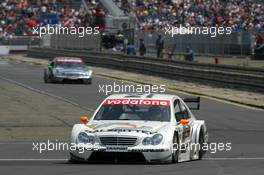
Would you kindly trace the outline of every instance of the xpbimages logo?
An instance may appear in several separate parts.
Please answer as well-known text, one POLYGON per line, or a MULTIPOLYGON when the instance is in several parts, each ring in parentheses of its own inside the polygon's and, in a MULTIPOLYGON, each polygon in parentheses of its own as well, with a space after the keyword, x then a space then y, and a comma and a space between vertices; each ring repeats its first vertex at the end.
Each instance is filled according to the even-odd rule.
POLYGON ((99 27, 63 27, 59 25, 49 25, 49 24, 46 26, 37 26, 33 27, 33 35, 37 35, 40 37, 47 34, 52 35, 58 35, 62 34, 71 35, 76 35, 79 37, 83 37, 86 35, 96 35, 100 34, 100 32, 99 27))
POLYGON ((169 36, 174 37, 174 35, 187 35, 191 34, 198 35, 208 35, 211 37, 215 37, 218 35, 230 35, 232 32, 232 28, 230 27, 185 27, 181 25, 176 27, 177 26, 168 25, 164 28, 166 36, 167 35, 171 35, 169 36))
MULTIPOLYGON (((142 148, 137 148, 119 147, 102 147, 91 144, 78 143, 73 143, 61 142, 57 140, 53 141, 48 140, 45 142, 33 142, 32 145, 32 151, 37 152, 41 154, 46 152, 63 151, 76 151, 81 154, 86 152, 87 151, 100 151, 108 149, 109 150, 124 150, 133 152, 134 151, 141 151, 139 152, 158 150, 156 149, 140 147, 142 148)), ((228 152, 232 150, 232 143, 230 142, 222 142, 216 143, 218 142, 214 142, 210 143, 204 143, 200 145, 199 143, 183 143, 179 144, 175 143, 173 147, 174 150, 185 151, 197 151, 202 150, 211 154, 214 154, 218 152, 222 152, 224 151, 228 152)))
POLYGON ((151 85, 133 84, 125 84, 124 82, 118 83, 114 82, 111 84, 99 84, 98 86, 99 90, 98 91, 99 93, 103 93, 106 95, 108 95, 112 93, 163 93, 166 91, 165 86, 166 85, 151 85))
POLYGON ((45 142, 33 142, 32 145, 32 151, 39 152, 41 154, 48 151, 78 151, 80 153, 84 153, 86 149, 87 150, 92 150, 91 145, 86 144, 82 143, 73 143, 63 142, 57 141, 59 140, 53 141, 48 140, 45 142))

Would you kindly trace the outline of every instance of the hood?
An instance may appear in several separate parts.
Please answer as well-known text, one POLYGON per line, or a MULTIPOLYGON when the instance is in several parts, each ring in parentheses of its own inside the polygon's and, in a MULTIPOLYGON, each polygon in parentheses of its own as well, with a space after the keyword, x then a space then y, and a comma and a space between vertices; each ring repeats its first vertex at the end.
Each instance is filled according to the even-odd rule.
POLYGON ((59 67, 54 69, 57 71, 62 72, 86 72, 89 71, 85 68, 80 67, 72 68, 65 68, 59 67))
POLYGON ((153 133, 159 131, 167 125, 168 125, 168 122, 149 121, 132 121, 134 122, 128 121, 93 121, 89 123, 88 123, 87 127, 88 127, 90 131, 95 132, 102 132, 121 131, 135 131, 153 133))

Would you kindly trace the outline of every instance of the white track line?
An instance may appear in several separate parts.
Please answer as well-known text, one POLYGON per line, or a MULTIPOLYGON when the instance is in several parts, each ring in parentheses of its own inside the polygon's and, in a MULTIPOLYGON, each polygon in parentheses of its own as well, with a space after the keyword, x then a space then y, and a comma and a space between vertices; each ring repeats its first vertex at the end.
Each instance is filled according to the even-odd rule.
POLYGON ((204 158, 201 160, 264 160, 264 157, 237 157, 231 158, 233 157, 228 158, 222 157, 224 158, 204 158))
MULTIPOLYGON (((230 160, 264 160, 264 157, 244 157, 246 158, 240 157, 242 158, 204 158, 201 160, 211 160, 215 161, 230 160)), ((68 161, 69 159, 62 158, 60 159, 0 159, 0 162, 8 161, 12 162, 11 161, 37 161, 41 162, 50 161, 68 161)))
POLYGON ((0 159, 0 161, 67 161, 70 159, 0 159))
MULTIPOLYGON (((33 143, 47 143, 48 140, 44 141, 40 141, 34 142, 13 142, 15 143, 9 142, 3 142, 1 143, 0 141, 0 145, 33 145, 33 143)), ((52 140, 50 140, 50 142, 59 143, 63 143, 61 142, 66 143, 70 143, 70 141, 64 141, 58 140, 57 142, 52 140)))
POLYGON ((92 112, 96 111, 95 110, 87 107, 82 106, 77 103, 70 100, 66 98, 58 96, 48 92, 37 89, 25 84, 19 82, 8 78, 6 78, 2 76, 0 76, 0 79, 4 80, 8 82, 25 88, 31 90, 40 94, 46 95, 54 98, 68 103, 85 110, 92 112))

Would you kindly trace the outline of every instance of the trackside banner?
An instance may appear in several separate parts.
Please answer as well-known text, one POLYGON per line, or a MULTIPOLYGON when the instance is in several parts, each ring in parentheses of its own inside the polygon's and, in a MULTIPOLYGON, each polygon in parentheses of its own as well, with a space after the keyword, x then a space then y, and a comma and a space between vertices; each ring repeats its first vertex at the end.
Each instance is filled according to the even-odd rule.
POLYGON ((123 104, 140 105, 145 105, 156 106, 154 105, 159 106, 169 106, 169 100, 162 100, 146 99, 108 99, 106 100, 105 100, 103 104, 106 105, 114 105, 123 104))

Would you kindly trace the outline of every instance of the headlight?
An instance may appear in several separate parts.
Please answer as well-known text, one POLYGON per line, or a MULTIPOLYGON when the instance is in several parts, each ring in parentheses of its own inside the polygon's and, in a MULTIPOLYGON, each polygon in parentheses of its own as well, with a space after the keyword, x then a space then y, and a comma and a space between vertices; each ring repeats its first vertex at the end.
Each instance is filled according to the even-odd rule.
POLYGON ((152 143, 151 138, 152 137, 147 137, 143 139, 142 144, 145 145, 150 145, 152 143))
POLYGON ((91 76, 92 75, 92 71, 90 70, 87 72, 88 76, 91 76))
POLYGON ((58 70, 56 69, 53 71, 54 75, 61 75, 61 72, 58 70))
POLYGON ((152 136, 152 143, 153 145, 157 145, 161 143, 163 139, 163 136, 160 134, 154 134, 156 135, 152 136))
POLYGON ((89 143, 94 144, 95 140, 94 136, 88 135, 88 134, 84 132, 80 132, 78 136, 78 142, 81 143, 85 143, 83 144, 89 143))
POLYGON ((163 136, 160 134, 155 134, 155 135, 151 137, 147 137, 143 139, 142 144, 145 145, 157 145, 161 143, 163 139, 163 136))
POLYGON ((84 73, 83 72, 83 76, 91 76, 92 71, 88 71, 84 73))

